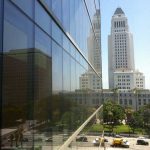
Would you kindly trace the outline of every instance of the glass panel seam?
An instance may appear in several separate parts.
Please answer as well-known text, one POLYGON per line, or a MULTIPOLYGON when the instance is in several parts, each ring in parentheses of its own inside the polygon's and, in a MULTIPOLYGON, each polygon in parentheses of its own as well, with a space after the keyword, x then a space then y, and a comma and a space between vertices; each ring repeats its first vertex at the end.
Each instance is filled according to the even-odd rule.
MULTIPOLYGON (((1 106, 0 111, 0 128, 2 129, 2 119, 3 121, 2 116, 3 118, 2 112, 2 108, 3 94, 2 95, 3 91, 2 93, 3 83, 3 41, 4 29, 3 31, 4 27, 4 1, 3 0, 0 2, 1 4, 1 13, 0 11, 1 16, 0 14, 2 21, 2 26, 0 30, 1 30, 0 36, 1 38, 0 37, 1 41, 1 47, 0 48, 2 48, 2 51, 0 52, 1 54, 0 55, 2 55, 1 57, 0 68, 1 66, 1 71, 0 74, 1 72, 0 85, 1 83, 0 88, 0 98, 1 96, 0 101, 0 108, 1 106)), ((0 137, 2 135, 2 131, 1 129, 0 132, 0 137)), ((0 145, 2 145, 2 140, 0 140, 0 145)))

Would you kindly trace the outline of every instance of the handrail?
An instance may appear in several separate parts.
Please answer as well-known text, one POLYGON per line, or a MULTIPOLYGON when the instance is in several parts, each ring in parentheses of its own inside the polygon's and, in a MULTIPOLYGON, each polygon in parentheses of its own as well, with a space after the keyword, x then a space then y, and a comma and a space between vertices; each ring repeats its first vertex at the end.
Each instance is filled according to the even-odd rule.
POLYGON ((64 144, 58 149, 61 150, 66 150, 67 148, 70 144, 77 136, 81 131, 89 122, 101 109, 103 106, 102 104, 101 106, 86 120, 72 135, 64 142, 64 144))

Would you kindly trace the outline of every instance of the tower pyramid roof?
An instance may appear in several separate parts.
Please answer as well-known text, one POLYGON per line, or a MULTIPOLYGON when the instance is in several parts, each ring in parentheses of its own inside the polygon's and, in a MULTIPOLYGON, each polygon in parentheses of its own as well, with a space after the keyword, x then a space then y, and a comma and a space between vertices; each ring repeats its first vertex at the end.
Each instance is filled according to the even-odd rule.
POLYGON ((114 15, 120 14, 124 14, 123 10, 122 10, 119 6, 115 11, 114 15))

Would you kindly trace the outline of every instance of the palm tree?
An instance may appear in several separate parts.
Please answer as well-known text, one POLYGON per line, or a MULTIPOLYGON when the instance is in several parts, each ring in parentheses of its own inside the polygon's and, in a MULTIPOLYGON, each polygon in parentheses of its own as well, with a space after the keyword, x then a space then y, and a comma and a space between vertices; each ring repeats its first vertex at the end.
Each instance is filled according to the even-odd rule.
POLYGON ((130 121, 132 117, 132 115, 134 111, 131 107, 126 107, 125 110, 126 119, 126 123, 128 123, 128 121, 130 121))
POLYGON ((133 92, 136 96, 136 112, 137 110, 137 103, 138 99, 139 89, 138 88, 134 88, 133 91, 133 92))
MULTIPOLYGON (((118 87, 115 88, 111 89, 111 90, 113 93, 113 98, 114 102, 116 102, 117 103, 117 99, 119 98, 115 98, 119 96, 117 96, 119 89, 118 91, 118 87)), ((119 101, 118 103, 119 104, 119 101)))

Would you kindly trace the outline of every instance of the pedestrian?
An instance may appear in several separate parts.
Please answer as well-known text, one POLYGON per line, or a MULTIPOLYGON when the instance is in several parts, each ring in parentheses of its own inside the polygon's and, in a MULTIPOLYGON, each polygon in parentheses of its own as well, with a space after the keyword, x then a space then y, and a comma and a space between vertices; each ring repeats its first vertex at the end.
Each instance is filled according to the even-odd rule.
POLYGON ((13 145, 14 135, 12 134, 11 133, 9 137, 10 141, 10 145, 12 148, 13 145))
POLYGON ((19 136, 20 138, 21 148, 23 144, 23 134, 24 133, 20 132, 20 136, 19 136))
POLYGON ((19 134, 19 132, 17 130, 15 133, 15 137, 16 147, 18 147, 19 134))

